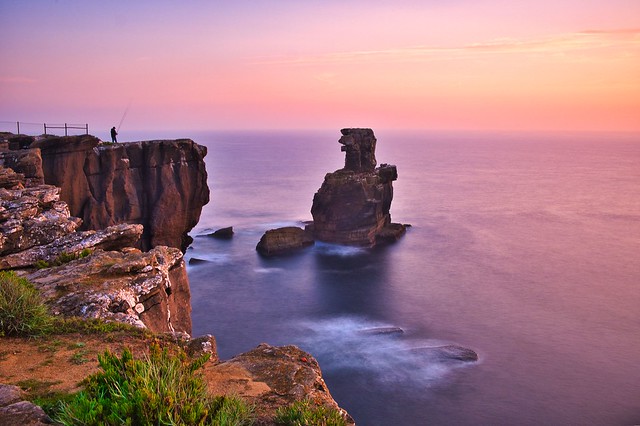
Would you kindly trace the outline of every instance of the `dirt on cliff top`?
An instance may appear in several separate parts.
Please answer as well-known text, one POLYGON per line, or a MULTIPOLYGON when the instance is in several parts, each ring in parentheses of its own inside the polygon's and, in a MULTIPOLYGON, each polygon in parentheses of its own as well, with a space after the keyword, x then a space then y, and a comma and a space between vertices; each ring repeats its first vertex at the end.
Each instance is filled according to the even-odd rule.
POLYGON ((136 356, 141 356, 148 351, 152 339, 148 336, 123 332, 114 332, 105 334, 84 334, 78 333, 48 336, 29 339, 4 337, 0 338, 0 383, 16 385, 22 388, 29 397, 37 396, 55 392, 70 393, 80 390, 83 379, 99 370, 98 355, 108 350, 119 355, 125 347, 129 347, 136 356))
MULTIPOLYGON (((100 371, 98 356, 107 350, 120 356, 126 347, 131 350, 135 358, 142 358, 148 353, 153 342, 172 351, 182 349, 197 356, 206 345, 192 345, 200 340, 177 340, 169 334, 154 334, 131 328, 127 329, 95 333, 74 332, 66 334, 50 335, 33 339, 0 337, 0 384, 14 385, 23 389, 25 400, 44 399, 56 399, 65 394, 75 393, 83 388, 83 380, 92 374, 100 371)), ((271 425, 277 409, 299 400, 308 399, 316 405, 335 408, 342 413, 348 424, 354 424, 353 419, 335 403, 324 382, 317 361, 307 353, 294 346, 276 347, 262 344, 254 349, 224 362, 219 362, 215 349, 211 358, 201 371, 211 395, 231 395, 240 397, 253 406, 256 425, 271 425)), ((207 340, 210 336, 204 336, 204 342, 216 343, 207 340)))

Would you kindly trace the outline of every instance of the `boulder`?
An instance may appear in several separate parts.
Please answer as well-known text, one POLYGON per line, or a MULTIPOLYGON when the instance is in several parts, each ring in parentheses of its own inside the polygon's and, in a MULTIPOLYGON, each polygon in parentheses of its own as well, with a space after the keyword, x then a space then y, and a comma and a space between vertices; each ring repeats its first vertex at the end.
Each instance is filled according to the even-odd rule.
MULTIPOLYGON (((80 224, 80 220, 70 216, 66 203, 59 201, 59 188, 48 185, 40 185, 33 187, 9 189, 0 188, 0 266, 7 255, 23 251, 36 247, 52 243, 76 230, 80 224)), ((19 267, 20 261, 11 267, 11 262, 0 268, 19 267)), ((0 176, 4 175, 1 171, 8 170, 0 166, 0 176)))
POLYGON ((286 227, 269 230, 262 236, 255 249, 264 256, 272 256, 291 252, 314 244, 313 238, 303 228, 293 227, 286 227))
POLYGON ((206 354, 210 355, 209 362, 217 363, 220 362, 217 350, 217 345, 215 337, 212 335, 207 334, 190 340, 186 347, 187 354, 191 357, 199 357, 206 354))
POLYGON ((20 401, 4 407, 0 407, 0 423, 4 426, 29 426, 52 425, 54 423, 46 414, 42 408, 28 401, 20 401))
MULTIPOLYGON (((9 151, 0 151, 0 165, 7 167, 24 176, 24 182, 25 186, 41 185, 45 183, 40 150, 36 148, 37 149, 24 149, 9 151)), ((33 137, 29 140, 33 141, 33 137)))
POLYGON ((45 413, 42 408, 30 402, 23 400, 23 392, 17 386, 0 384, 0 424, 6 426, 27 426, 50 425, 54 423, 45 413))
POLYGON ((296 401, 309 400, 312 404, 335 409, 341 412, 348 425, 355 425, 353 419, 342 409, 337 404, 331 395, 324 380, 318 363, 310 354, 293 345, 277 347, 262 343, 253 350, 234 357, 228 361, 215 365, 205 366, 205 376, 223 378, 223 380, 218 381, 215 389, 211 389, 212 393, 235 394, 256 403, 258 424, 273 424, 272 420, 277 408, 287 406, 296 401))
POLYGON ((147 252, 134 249, 119 251, 105 251, 97 248, 89 257, 76 259, 62 265, 29 272, 24 270, 19 272, 38 288, 45 302, 55 315, 74 316, 85 318, 96 318, 127 323, 156 332, 180 332, 191 333, 191 312, 189 284, 182 253, 179 249, 162 246, 158 246, 147 252))

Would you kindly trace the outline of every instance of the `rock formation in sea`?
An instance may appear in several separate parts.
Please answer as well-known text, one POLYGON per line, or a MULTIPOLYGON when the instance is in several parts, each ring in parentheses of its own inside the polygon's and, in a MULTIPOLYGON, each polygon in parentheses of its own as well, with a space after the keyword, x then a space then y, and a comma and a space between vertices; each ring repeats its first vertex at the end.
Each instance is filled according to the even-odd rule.
MULTIPOLYGON (((44 182, 61 188, 60 198, 68 204, 71 215, 83 219, 82 230, 96 230, 120 223, 134 223, 144 225, 144 232, 136 246, 143 250, 162 245, 180 248, 183 252, 192 241, 188 233, 198 222, 202 208, 209 200, 209 191, 204 160, 207 149, 189 139, 150 141, 115 144, 106 144, 89 135, 78 136, 37 138, 26 136, 4 136, 9 148, 32 148, 13 152, 32 153, 30 157, 41 157, 44 182), (36 147, 41 155, 33 154, 36 147)), ((28 162, 22 159, 22 168, 27 167, 28 162)))
POLYGON ((314 196, 311 212, 313 217, 313 223, 310 227, 316 240, 340 244, 362 246, 372 246, 384 241, 394 241, 405 233, 405 225, 391 223, 390 209, 393 196, 393 181, 398 178, 397 169, 394 165, 383 164, 376 168, 375 150, 377 141, 371 129, 349 128, 341 130, 342 136, 339 141, 345 154, 345 167, 326 175, 321 187, 314 196))

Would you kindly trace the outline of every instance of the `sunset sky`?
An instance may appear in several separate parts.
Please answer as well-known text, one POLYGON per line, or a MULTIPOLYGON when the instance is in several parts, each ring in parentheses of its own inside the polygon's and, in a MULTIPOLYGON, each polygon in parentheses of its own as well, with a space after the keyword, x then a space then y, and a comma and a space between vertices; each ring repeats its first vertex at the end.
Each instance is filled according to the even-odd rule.
POLYGON ((262 129, 367 127, 415 129, 640 131, 640 0, 460 0, 384 1, 380 0, 158 1, 0 0, 0 121, 89 123, 90 129, 116 127, 127 110, 125 129, 262 129))

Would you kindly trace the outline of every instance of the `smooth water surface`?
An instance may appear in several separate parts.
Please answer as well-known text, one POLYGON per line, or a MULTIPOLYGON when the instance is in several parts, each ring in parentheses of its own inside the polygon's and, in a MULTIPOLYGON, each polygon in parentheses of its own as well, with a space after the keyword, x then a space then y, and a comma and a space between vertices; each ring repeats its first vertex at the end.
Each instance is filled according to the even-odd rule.
POLYGON ((263 343, 298 345, 316 356, 333 396, 362 425, 543 425, 640 425, 640 138, 627 135, 533 135, 376 132, 378 163, 397 164, 399 176, 391 211, 394 221, 413 224, 400 243, 371 250, 320 244, 293 255, 267 259, 255 253, 255 246, 265 230, 309 220, 312 200, 326 173, 342 167, 344 159, 336 131, 320 132, 217 132, 191 136, 209 149, 207 160, 212 201, 204 210, 187 257, 208 261, 188 266, 192 292, 194 334, 215 334, 221 357, 227 358, 263 343), (471 348, 481 356, 478 363, 445 362, 418 349, 452 343, 471 348), (198 235, 231 225, 237 234, 227 242, 198 235), (362 330, 392 325, 405 329, 404 335, 376 335, 362 330))

